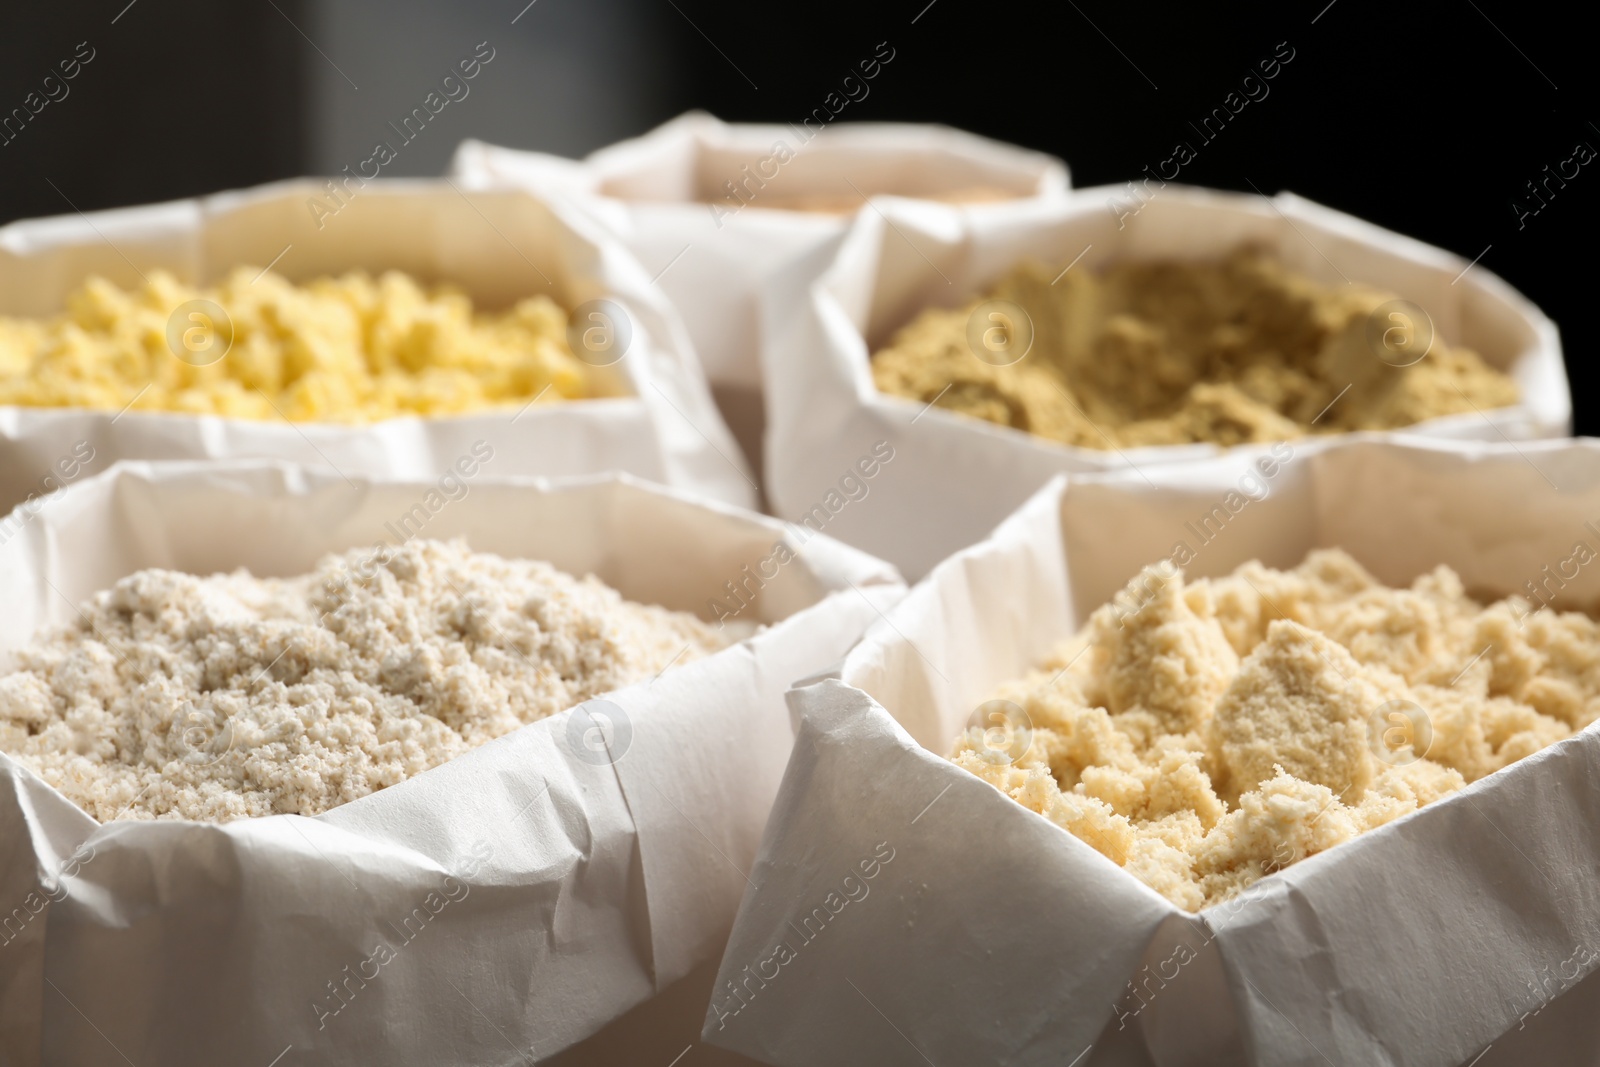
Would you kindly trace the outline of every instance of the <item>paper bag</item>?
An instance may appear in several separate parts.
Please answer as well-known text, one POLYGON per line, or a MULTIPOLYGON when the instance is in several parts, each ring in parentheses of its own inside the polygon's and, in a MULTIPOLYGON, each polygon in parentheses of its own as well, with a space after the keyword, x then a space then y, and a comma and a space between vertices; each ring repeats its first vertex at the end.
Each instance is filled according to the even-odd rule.
MULTIPOLYGON (((719 956, 793 737, 782 696, 790 681, 835 661, 903 590, 891 568, 825 537, 803 538, 772 520, 615 476, 548 481, 462 483, 414 535, 435 539, 465 537, 474 550, 549 561, 572 574, 594 573, 632 599, 704 614, 732 580, 747 589, 739 620, 765 624, 754 637, 609 695, 604 752, 590 743, 588 703, 522 728, 418 776, 312 818, 284 815, 212 824, 178 821, 95 822, 27 770, 0 754, 0 1061, 20 1065, 102 1062, 119 1054, 137 1064, 262 1063, 506 1064, 549 1057, 719 956), (777 569, 762 566, 782 540, 797 556, 777 569)), ((247 566, 258 576, 306 574, 323 554, 392 540, 385 525, 437 495, 434 482, 345 480, 330 471, 271 464, 133 464, 121 464, 50 499, 0 547, 0 652, 21 646, 39 626, 70 620, 79 601, 139 568, 163 567, 205 574, 247 566)))
POLYGON ((794 520, 824 501, 862 441, 888 440, 901 458, 877 488, 878 503, 839 515, 828 532, 889 560, 914 579, 951 552, 974 542, 1059 471, 1144 470, 1154 464, 1217 455, 1218 447, 1200 444, 1101 451, 1070 446, 877 391, 868 358, 926 306, 960 306, 1030 257, 1066 269, 1096 271, 1117 260, 1219 257, 1247 240, 1270 250, 1290 269, 1323 283, 1362 282, 1387 289, 1423 307, 1446 342, 1468 346, 1515 379, 1523 399, 1517 406, 1426 421, 1406 433, 1499 441, 1562 436, 1570 430, 1570 401, 1557 329, 1538 309, 1489 272, 1449 254, 1287 194, 1271 198, 1165 186, 1132 212, 1126 189, 1073 191, 1067 203, 1030 204, 1007 216, 949 215, 899 200, 858 216, 849 234, 812 252, 774 277, 766 292, 763 357, 768 384, 766 491, 773 513, 794 520))
POLYGON ((428 285, 453 284, 473 298, 476 308, 503 309, 528 296, 544 292, 571 311, 591 301, 609 300, 613 343, 585 368, 599 398, 436 418, 397 418, 366 425, 296 423, 159 412, 0 407, 0 506, 7 510, 120 460, 273 458, 329 467, 345 476, 432 477, 476 440, 485 439, 497 450, 493 476, 593 474, 615 469, 746 507, 757 501, 754 482, 710 397, 690 343, 676 315, 629 254, 576 211, 522 191, 467 192, 442 181, 371 181, 359 186, 346 177, 340 185, 300 180, 165 204, 18 222, 0 228, 0 315, 38 317, 60 312, 65 296, 93 273, 126 288, 143 287, 145 275, 159 267, 190 283, 211 284, 242 264, 267 267, 296 282, 349 271, 404 270, 428 285))
MULTIPOLYGON (((852 650, 840 670, 790 693, 800 732, 723 963, 704 1032, 708 1041, 775 1064, 918 1062, 1045 1064, 1273 1065, 1519 1063, 1515 1049, 1596 1050, 1600 1033, 1592 1012, 1600 950, 1599 726, 1593 726, 1405 817, 1264 878, 1234 899, 1190 915, 1087 845, 944 758, 973 711, 1002 683, 1023 675, 1144 565, 1167 557, 1181 538, 1196 548, 1187 576, 1222 576, 1249 559, 1290 568, 1315 547, 1341 546, 1387 584, 1404 584, 1442 562, 1456 569, 1467 588, 1512 593, 1571 555, 1578 540, 1600 548, 1600 445, 1590 441, 1507 445, 1406 442, 1357 435, 1341 445, 1294 453, 1210 542, 1197 546, 1185 523, 1236 491, 1244 470, 1227 459, 1053 480, 984 541, 942 562, 852 650)), ((1600 591, 1600 568, 1570 578, 1562 595, 1590 603, 1600 591)))
MULTIPOLYGON (((931 125, 838 122, 812 114, 792 124, 732 124, 692 111, 636 139, 609 146, 581 162, 467 141, 458 149, 451 172, 465 185, 560 190, 589 211, 637 256, 682 314, 725 416, 758 467, 761 423, 758 296, 774 269, 843 229, 870 197, 957 198, 929 208, 954 217, 1004 217, 1030 201, 1058 199, 1068 187, 1067 169, 1059 160, 949 128, 931 125), (804 203, 827 210, 798 209, 804 203)), ((893 78, 893 65, 881 64, 878 77, 893 78)))

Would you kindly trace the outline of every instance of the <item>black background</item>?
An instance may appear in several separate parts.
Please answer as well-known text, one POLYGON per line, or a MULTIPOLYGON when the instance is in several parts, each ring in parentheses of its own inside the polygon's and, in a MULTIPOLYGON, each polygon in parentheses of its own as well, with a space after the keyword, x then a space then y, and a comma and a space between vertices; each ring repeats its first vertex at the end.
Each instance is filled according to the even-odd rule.
MULTIPOLYGON (((490 19, 503 38, 585 50, 577 59, 599 74, 629 55, 634 99, 624 113, 583 87, 535 95, 505 108, 464 108, 449 137, 477 136, 522 147, 586 151, 697 106, 731 120, 799 121, 883 40, 896 50, 864 101, 849 104, 839 120, 939 121, 1059 155, 1069 163, 1075 186, 1126 182, 1167 157, 1180 139, 1200 149, 1181 181, 1244 191, 1288 190, 1473 258, 1536 301, 1561 327, 1580 433, 1600 432, 1600 407, 1589 402, 1597 331, 1589 281, 1600 187, 1600 160, 1585 167, 1520 224, 1515 202, 1537 208, 1525 189, 1584 143, 1600 149, 1592 44, 1564 10, 1491 0, 1399 5, 1372 0, 1200 7, 1080 0, 1046 6, 953 0, 884 4, 758 4, 700 0, 540 0, 511 24, 526 0, 462 5, 463 42, 490 19), (1191 128, 1281 43, 1295 51, 1264 99, 1248 105, 1215 140, 1202 146, 1191 128), (588 143, 540 144, 541 120, 554 114, 594 135, 588 143)), ((243 0, 225 7, 182 0, 97 1, 54 8, 12 5, 0 14, 0 114, 6 114, 85 38, 98 50, 63 102, 51 105, 0 153, 0 220, 168 199, 306 173, 320 162, 306 133, 330 81, 323 57, 302 33, 319 19, 308 0, 243 0)), ((375 43, 405 32, 401 6, 344 7, 345 18, 371 17, 375 43)), ((432 26, 456 9, 427 3, 432 26)))

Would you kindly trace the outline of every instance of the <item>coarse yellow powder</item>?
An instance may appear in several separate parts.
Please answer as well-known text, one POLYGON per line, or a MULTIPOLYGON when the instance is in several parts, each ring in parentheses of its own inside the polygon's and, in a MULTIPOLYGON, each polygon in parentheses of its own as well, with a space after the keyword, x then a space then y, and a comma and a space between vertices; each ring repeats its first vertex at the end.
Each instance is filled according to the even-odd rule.
POLYGON ((175 818, 219 821, 281 813, 313 815, 394 785, 517 728, 716 651, 750 628, 716 629, 691 615, 629 601, 592 575, 579 580, 545 563, 471 552, 464 542, 413 541, 380 558, 359 551, 327 556, 309 576, 259 579, 244 571, 203 577, 162 570, 139 571, 89 599, 68 625, 45 632, 0 663, 0 750, 40 776, 97 820, 175 818))
MULTIPOLYGON (((399 416, 457 415, 499 407, 588 396, 587 369, 568 347, 566 312, 545 295, 529 297, 501 315, 476 312, 468 296, 448 288, 425 291, 412 277, 391 270, 376 278, 358 272, 296 285, 277 275, 241 266, 216 288, 195 288, 162 271, 151 271, 144 287, 128 292, 100 278, 91 278, 69 296, 65 313, 49 319, 0 318, 0 404, 109 410, 167 411, 301 422, 366 423, 399 416), (224 308, 232 329, 232 344, 220 359, 179 358, 169 341, 169 321, 182 305, 200 298, 224 308)), ((192 321, 180 312, 179 342, 192 321)))
POLYGON ((1382 586, 1342 550, 1318 550, 1291 572, 1248 563, 1228 577, 1188 582, 1170 564, 1148 568, 1032 674, 1001 686, 994 699, 1009 702, 1007 739, 1029 745, 1015 761, 977 726, 956 741, 952 760, 1089 844, 1177 905, 1192 911, 1221 902, 1275 871, 1400 817, 1578 731, 1600 717, 1600 625, 1583 613, 1534 610, 1519 596, 1483 606, 1466 595, 1457 574, 1442 565, 1403 590, 1382 586))
MULTIPOLYGON (((878 389, 1078 447, 1101 449, 1207 442, 1225 445, 1286 439, 1317 433, 1400 428, 1434 417, 1514 405, 1520 394, 1511 379, 1468 349, 1449 346, 1435 335, 1426 355, 1410 366, 1394 366, 1426 343, 1428 325, 1401 319, 1403 333, 1392 334, 1401 358, 1379 359, 1369 335, 1369 317, 1394 296, 1361 284, 1326 286, 1295 273, 1261 250, 1244 246, 1219 262, 1150 261, 1116 264, 1099 276, 1085 268, 1061 273, 1036 262, 1022 263, 987 295, 958 309, 927 308, 871 358, 878 389), (1016 362, 1003 367, 977 358, 968 338, 969 321, 985 299, 1007 301, 1024 309, 1032 327, 1032 347, 1016 362)), ((1025 336, 1020 326, 1013 326, 1015 344, 1025 336)))

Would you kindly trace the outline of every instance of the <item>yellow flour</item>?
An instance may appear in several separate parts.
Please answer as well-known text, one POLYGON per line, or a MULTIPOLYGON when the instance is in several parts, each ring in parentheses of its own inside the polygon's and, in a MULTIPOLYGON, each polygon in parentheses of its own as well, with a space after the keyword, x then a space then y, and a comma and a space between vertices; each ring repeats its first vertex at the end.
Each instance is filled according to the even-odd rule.
POLYGON ((127 291, 94 277, 69 296, 65 313, 47 320, 0 318, 0 404, 218 414, 253 419, 361 423, 403 415, 442 416, 502 406, 585 397, 585 368, 567 346, 567 314, 546 296, 530 297, 502 315, 476 312, 467 296, 444 287, 429 293, 404 273, 388 272, 375 279, 361 272, 294 285, 278 275, 240 267, 218 287, 200 290, 157 270, 139 290, 127 291), (201 297, 224 308, 233 328, 232 345, 221 358, 202 367, 175 355, 169 342, 168 321, 180 306, 201 297))

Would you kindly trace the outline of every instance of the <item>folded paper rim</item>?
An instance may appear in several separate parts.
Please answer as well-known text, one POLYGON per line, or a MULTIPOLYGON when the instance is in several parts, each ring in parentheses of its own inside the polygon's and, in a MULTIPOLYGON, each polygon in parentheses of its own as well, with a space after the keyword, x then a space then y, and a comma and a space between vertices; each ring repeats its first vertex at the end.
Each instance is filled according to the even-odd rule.
MULTIPOLYGON (((948 213, 914 201, 888 200, 856 216, 848 229, 774 273, 764 289, 761 357, 766 421, 765 484, 773 513, 792 518, 813 502, 845 455, 835 440, 885 438, 915 456, 891 491, 902 508, 929 506, 946 521, 915 532, 865 512, 841 518, 837 535, 894 562, 913 580, 948 554, 980 537, 1054 473, 1108 471, 1240 455, 1257 446, 1202 443, 1101 450, 1068 445, 879 391, 872 377, 871 353, 920 310, 933 305, 957 306, 1031 254, 1082 271, 1119 258, 1208 254, 1249 239, 1267 243, 1298 271, 1338 283, 1336 260, 1345 259, 1352 274, 1428 305, 1441 334, 1482 350, 1516 379, 1523 397, 1516 405, 1431 419, 1382 434, 1457 440, 1541 439, 1566 436, 1571 426, 1571 397, 1557 328, 1539 309, 1480 265, 1288 193, 1272 198, 1170 185, 1158 190, 1122 231, 1102 200, 1127 190, 1080 189, 1058 200, 1022 204, 1003 217, 948 213)), ((1342 433, 1295 438, 1296 444, 1347 439, 1342 433)))
MULTIPOLYGON (((117 484, 123 479, 199 480, 239 478, 239 484, 271 489, 275 483, 281 497, 304 496, 345 481, 358 490, 374 487, 415 490, 420 494, 436 488, 436 481, 420 477, 368 476, 339 477, 338 473, 273 459, 244 459, 224 462, 121 460, 46 499, 39 510, 66 503, 63 499, 117 484)), ((484 477, 473 480, 476 489, 529 492, 541 495, 581 494, 610 486, 736 519, 770 532, 775 539, 789 539, 792 526, 770 516, 718 500, 703 498, 619 470, 586 475, 484 477)), ((828 539, 832 555, 856 563, 854 578, 866 585, 898 582, 893 568, 850 546, 828 539)), ((307 819, 355 805, 366 805, 439 769, 431 769, 307 819)), ((569 715, 579 704, 517 728, 505 737, 569 715)), ((69 805, 71 801, 0 751, 12 765, 69 805)), ((753 634, 703 657, 707 660, 739 649, 753 634)), ((205 826, 226 825, 182 819, 166 819, 168 823, 205 826)), ((763 629, 782 622, 786 616, 759 624, 763 629)), ((99 828, 117 823, 100 823, 71 805, 99 828)), ((822 584, 827 575, 814 573, 810 577, 822 584)), ((798 611, 823 602, 820 598, 798 611)), ((255 821, 272 815, 236 821, 255 821)))
MULTIPOLYGON (((687 140, 697 152, 709 149, 764 154, 777 139, 787 141, 797 136, 793 126, 775 123, 729 122, 699 108, 681 114, 640 135, 605 146, 576 161, 548 153, 500 146, 473 138, 463 140, 454 153, 450 173, 473 182, 548 182, 568 193, 623 204, 632 210, 705 208, 705 203, 691 199, 637 199, 603 191, 606 183, 648 167, 656 156, 687 140)), ((828 150, 829 146, 888 157, 933 148, 1015 170, 1018 181, 1017 199, 1060 195, 1071 187, 1068 165, 1054 156, 943 124, 872 121, 846 121, 825 128, 826 139, 810 151, 828 150), (1034 189, 1024 192, 1020 184, 1031 175, 1034 189)), ((754 201, 748 206, 776 214, 809 216, 791 209, 765 207, 754 201)), ((905 194, 879 192, 871 197, 919 198, 905 194)), ((1006 201, 963 206, 981 210, 1006 201)), ((820 216, 833 229, 843 220, 820 216)))
MULTIPOLYGON (((1571 399, 1558 328, 1534 303, 1486 267, 1476 266, 1467 284, 1520 315, 1534 340, 1511 359, 1503 371, 1540 383, 1542 390, 1531 397, 1522 381, 1524 395, 1516 404, 1481 412, 1438 416, 1394 430, 1365 432, 1411 434, 1449 439, 1499 439, 1497 434, 1484 435, 1484 427, 1511 430, 1514 438, 1565 437, 1571 428, 1571 399), (1519 422, 1530 423, 1535 429, 1516 432, 1519 422)), ((1030 445, 1073 462, 1069 470, 1116 470, 1138 462, 1168 462, 1175 459, 1206 458, 1248 450, 1260 444, 1228 446, 1205 442, 1100 450, 1071 445, 881 392, 872 380, 868 361, 854 360, 850 384, 859 403, 894 413, 895 422, 913 414, 1020 445, 1030 445)), ((1159 196, 1217 212, 1243 211, 1263 199, 1293 227, 1296 220, 1316 227, 1325 235, 1343 227, 1372 250, 1420 269, 1461 270, 1474 266, 1462 257, 1287 191, 1268 199, 1262 196, 1169 183, 1159 196)), ((808 308, 834 322, 854 319, 829 287, 842 271, 845 257, 882 243, 895 226, 916 226, 916 209, 888 207, 881 218, 859 215, 841 244, 839 255, 808 288, 808 308)), ((1072 189, 1065 205, 1047 205, 1036 214, 1035 223, 1061 222, 1083 213, 1086 202, 1126 194, 1119 186, 1072 189)), ((1338 439, 1350 433, 1305 436, 1294 440, 1338 439)), ((962 295, 967 299, 985 283, 978 283, 962 295)), ((868 348, 864 334, 859 334, 863 351, 868 348)))
MULTIPOLYGON (((1320 1062, 1321 1050, 1386 1050, 1412 1063, 1411 1030, 1389 1032, 1395 1021, 1380 1011, 1350 1011, 1363 1000, 1358 976, 1345 977, 1337 1001, 1349 1004, 1330 1020, 1287 1016, 1261 988, 1261 974, 1251 967, 1265 957, 1316 959, 1323 977, 1341 972, 1337 951, 1349 924, 1332 934, 1323 929, 1317 902, 1351 892, 1349 871, 1359 856, 1364 871, 1383 859, 1405 856, 1414 862, 1394 877, 1416 885, 1416 863, 1429 864, 1428 838, 1460 840, 1463 826, 1508 802, 1529 811, 1549 811, 1559 803, 1567 817, 1585 809, 1600 817, 1600 798, 1578 796, 1579 788, 1600 749, 1600 721, 1596 722, 1431 804, 1263 878, 1229 901, 1194 912, 1185 912, 1081 841, 1066 843, 1074 835, 989 787, 987 814, 1007 828, 1050 826, 1049 835, 1077 869, 1052 868, 1063 887, 1093 868, 1108 879, 1128 909, 1153 909, 1158 919, 1148 925, 1149 942, 1135 946, 1142 954, 1153 950, 1163 924, 1174 923, 1206 942, 1218 938, 1224 977, 1239 1029, 1232 1039, 1245 1043, 1231 1055, 1246 1055, 1251 1063, 1320 1062), (1306 1031, 1319 1037, 1312 1055, 1306 1031)), ((868 679, 897 688, 900 699, 920 703, 919 690, 940 686, 920 663, 915 620, 927 618, 942 594, 951 597, 937 613, 960 616, 963 591, 975 583, 1031 582, 1053 587, 1044 593, 1024 587, 1000 593, 1022 627, 1038 614, 1036 604, 1064 590, 1072 597, 1063 520, 1063 498, 1078 485, 1111 486, 1132 496, 1153 491, 1136 472, 1056 476, 984 541, 957 552, 938 565, 865 634, 838 669, 796 683, 790 693, 791 713, 804 744, 797 745, 779 802, 764 838, 758 869, 775 869, 793 861, 782 852, 786 824, 808 805, 806 789, 820 758, 802 751, 847 743, 845 734, 873 733, 900 758, 936 769, 923 778, 929 796, 942 796, 939 787, 988 785, 917 739, 912 728, 864 687, 868 679), (1061 555, 1060 562, 1027 563, 1042 546, 1061 555), (1061 567, 1060 574, 1042 573, 1038 567, 1061 567)), ((1430 464, 1449 464, 1464 472, 1491 461, 1514 467, 1526 460, 1544 478, 1540 465, 1580 473, 1582 488, 1591 498, 1600 476, 1600 441, 1542 441, 1523 446, 1485 442, 1458 443, 1424 438, 1397 441, 1381 435, 1364 435, 1337 448, 1404 451, 1426 473, 1430 464)), ((1478 973, 1479 992, 1494 1003, 1495 1012, 1430 1024, 1437 1041, 1418 1063, 1460 1063, 1538 1010, 1548 998, 1514 980, 1524 960, 1507 960, 1498 973, 1478 973)), ((1559 907, 1522 924, 1529 957, 1556 943, 1600 946, 1600 893, 1579 891, 1559 907)), ((759 937, 758 917, 765 914, 759 890, 748 891, 720 979, 739 982, 733 944, 759 937)), ((1484 865, 1453 876, 1458 899, 1460 885, 1497 877, 1495 863, 1521 848, 1502 831, 1483 843, 1484 865)), ((788 1055, 779 1062, 794 1063, 803 1041, 780 1028, 768 1043, 760 1033, 724 1040, 743 1052, 788 1055)), ((1116 1021, 1120 983, 1104 998, 1105 1017, 1086 1021, 1073 1033, 1076 1039, 1095 1042, 1107 1020, 1116 1021)), ((1596 974, 1600 951, 1590 951, 1572 974, 1560 973, 1574 985, 1596 974)), ((946 624, 938 631, 921 633, 934 653, 962 636, 946 624)), ((1075 629, 1063 604, 1059 618, 1048 618, 1040 625, 1068 627, 1043 642, 1047 646, 1075 629)), ((1166 1055, 1173 1054, 1172 1020, 1162 1020, 1136 1019, 1157 1024, 1166 1055)), ((1527 894, 1548 903, 1562 889, 1543 874, 1547 885, 1527 894)), ((717 1041, 719 1018, 715 1003, 703 1028, 706 1040, 717 1041)), ((1163 471, 1168 487, 1189 474, 1170 466, 1163 471)), ((1166 1062, 1204 1062, 1191 1052, 1166 1062)), ((1232 473, 1221 461, 1209 465, 1212 474, 1232 473)), ((1570 832, 1581 832, 1587 820, 1573 816, 1570 832)), ((1450 996, 1438 996, 1430 1010, 1444 1010, 1450 996)), ((1367 964, 1389 949, 1380 947, 1363 956, 1367 964)), ((1179 1024, 1194 1025, 1194 1016, 1177 1012, 1179 1024)), ((1382 910, 1386 899, 1377 895, 1367 905, 1382 910)), ((1070 1058, 1077 1045, 1053 1050, 1070 1058)), ((1019 654, 1037 663, 1037 648, 1019 654)), ((970 677, 944 685, 971 684, 970 677)), ((873 766, 888 756, 875 753, 873 766)), ((1197 1041, 1218 1035, 1196 1034, 1197 1041)), ((1007 679, 991 678, 991 687, 1007 679)))
MULTIPOLYGON (((589 950, 601 956, 573 972, 574 982, 594 982, 611 965, 614 988, 596 986, 584 997, 584 1011, 566 1024, 571 1033, 553 1034, 570 1044, 653 992, 660 992, 706 956, 720 923, 731 923, 731 900, 725 918, 712 915, 728 892, 703 885, 691 901, 678 868, 697 858, 674 855, 700 830, 706 816, 692 819, 679 807, 652 813, 646 786, 654 783, 649 770, 618 756, 609 766, 595 765, 570 752, 572 707, 515 730, 390 787, 310 817, 266 816, 218 824, 176 819, 96 822, 26 768, 0 753, 0 776, 30 828, 12 845, 35 858, 38 879, 62 881, 74 847, 137 855, 148 844, 161 854, 185 855, 191 840, 203 851, 209 841, 274 838, 293 853, 316 855, 348 847, 383 871, 393 878, 397 863, 410 873, 452 871, 450 856, 466 842, 431 842, 429 816, 412 831, 404 830, 428 794, 472 778, 479 768, 494 768, 496 782, 505 772, 495 748, 550 752, 546 783, 561 781, 560 800, 570 806, 591 789, 611 796, 594 814, 569 817, 590 833, 607 833, 608 864, 633 863, 644 881, 629 891, 629 900, 583 901, 582 907, 645 908, 648 913, 632 917, 631 941, 647 969, 644 979, 620 964, 607 964, 606 951, 617 952, 619 920, 608 920, 589 950), (694 823, 695 829, 675 826, 673 813, 694 823), (583 820, 601 819, 598 830, 583 820), (295 842, 309 833, 305 849, 295 842), (616 850, 631 848, 632 860, 616 850), (628 826, 615 822, 627 812, 628 826)), ((826 537, 817 543, 808 538, 794 556, 804 570, 790 589, 810 598, 785 609, 783 599, 762 605, 763 613, 777 611, 764 629, 698 661, 595 698, 631 707, 636 697, 646 713, 634 716, 632 742, 646 762, 676 761, 670 739, 687 725, 655 712, 707 703, 694 695, 696 687, 739 676, 764 663, 767 670, 797 656, 817 656, 805 646, 823 630, 846 630, 857 620, 863 629, 873 612, 897 599, 904 587, 892 567, 826 537)), ((408 499, 436 486, 424 479, 371 477, 349 486, 334 472, 269 459, 231 463, 125 461, 51 496, 40 505, 65 523, 85 521, 75 502, 90 497, 109 503, 129 480, 275 501, 335 495, 333 512, 378 490, 408 499)), ((791 529, 774 519, 619 472, 559 478, 485 478, 473 481, 473 492, 569 498, 619 533, 619 494, 634 498, 653 514, 665 507, 692 533, 698 516, 714 516, 724 532, 717 535, 722 552, 744 540, 792 541, 791 529)), ((548 886, 566 896, 574 876, 540 866, 523 869, 496 860, 484 886, 548 886)), ((5 554, 50 559, 58 558, 55 541, 44 536, 36 517, 5 554)), ((24 965, 10 975, 0 974, 0 989, 10 980, 26 1028, 28 1013, 40 1011, 24 965)), ((741 835, 757 833, 756 827, 709 826, 714 837, 705 839, 712 859, 741 835)), ((71 905, 97 913, 96 923, 115 922, 116 899, 100 898, 71 905)), ((685 783, 679 801, 694 814, 716 790, 685 783)), ((710 585, 721 573, 716 556, 708 554, 702 562, 710 585)), ((0 1011, 0 1048, 8 1046, 7 1011, 0 1011)), ((550 976, 564 974, 562 956, 545 965, 550 976)), ((775 680, 751 676, 742 686, 771 685, 775 680)), ((727 822, 748 822, 750 815, 730 811, 727 822)), ((723 881, 739 882, 728 871, 711 872, 723 881)), ((285 525, 297 521, 292 509, 281 512, 285 525)), ((749 719, 751 730, 767 729, 762 720, 749 719)), ((531 784, 542 765, 532 764, 527 779, 531 784)), ((7 971, 21 959, 12 948, 7 971)), ((695 721, 715 722, 695 709, 695 721)), ((702 752, 685 766, 711 758, 702 752)), ((648 560, 647 544, 634 542, 648 560)), ((579 859, 600 864, 598 855, 579 859)), ((475 810, 469 795, 465 814, 475 810)))
MULTIPOLYGON (((474 201, 514 203, 541 213, 557 238, 543 258, 567 265, 567 275, 547 281, 549 294, 571 305, 576 290, 621 304, 634 323, 633 359, 624 358, 614 367, 585 369, 602 395, 547 405, 505 405, 443 416, 405 415, 359 423, 289 421, 167 411, 115 412, 103 409, 0 405, 0 450, 45 449, 61 444, 53 437, 87 434, 113 449, 113 459, 203 459, 209 449, 220 449, 226 461, 241 444, 299 462, 311 462, 301 446, 342 445, 370 455, 410 455, 427 451, 429 434, 456 436, 481 427, 503 430, 537 452, 539 436, 562 433, 576 421, 595 434, 646 433, 654 469, 634 472, 747 507, 756 504, 754 481, 714 403, 688 334, 670 301, 657 291, 633 256, 595 221, 557 195, 521 186, 463 189, 447 179, 383 178, 369 180, 350 204, 381 202, 404 207, 466 203, 487 220, 474 201), (159 448, 150 444, 144 429, 161 438, 159 448)), ((209 281, 238 264, 225 249, 219 256, 210 231, 261 207, 326 195, 324 186, 309 178, 295 178, 183 200, 16 221, 0 227, 0 256, 14 266, 36 255, 117 239, 114 249, 142 240, 152 242, 133 256, 148 269, 158 263, 193 282, 209 281), (182 240, 188 263, 171 262, 173 239, 182 240)), ((83 278, 58 278, 56 303, 83 278)), ((487 242, 510 241, 490 221, 487 242)), ((389 268, 366 261, 360 268, 374 274, 389 268)), ((436 282, 466 288, 460 280, 442 276, 436 282)), ((510 247, 539 274, 544 275, 513 243, 510 247)), ((405 469, 402 473, 423 476, 429 471, 405 469)))

